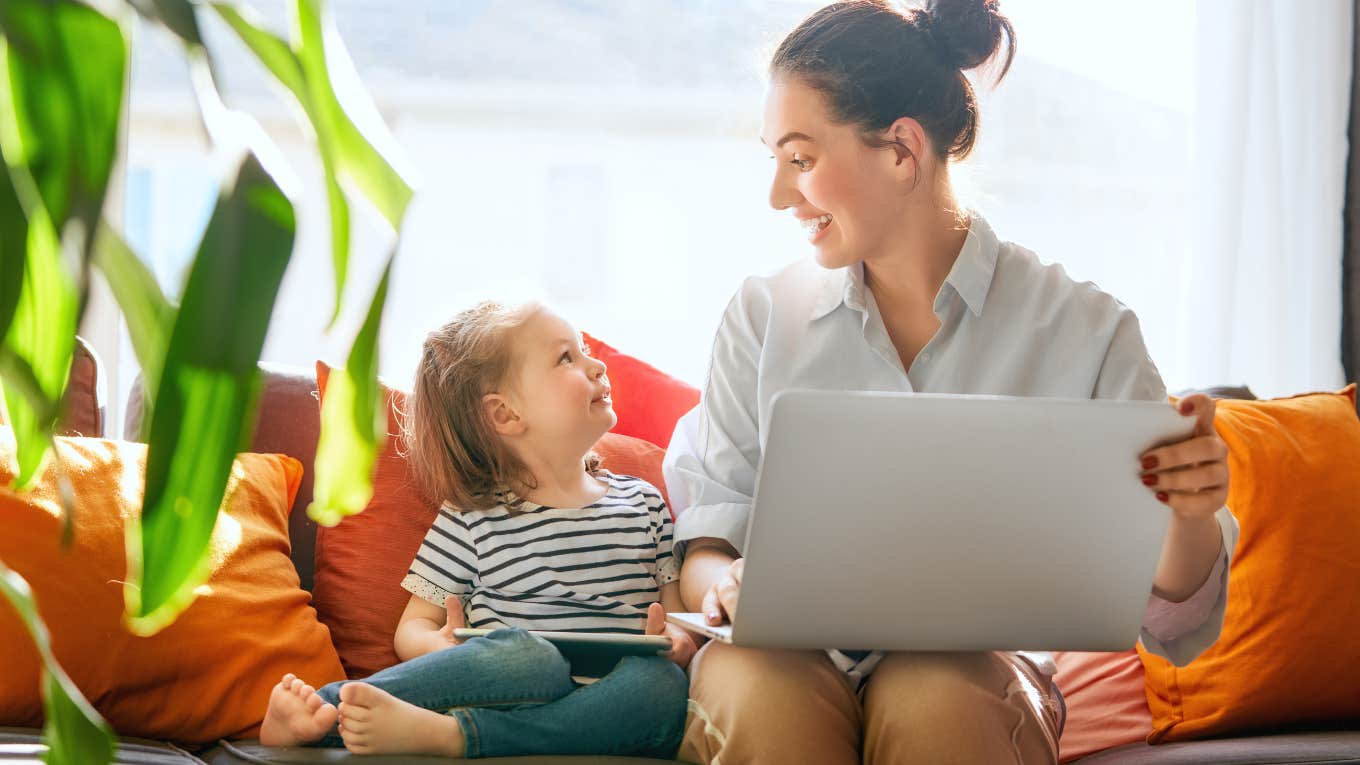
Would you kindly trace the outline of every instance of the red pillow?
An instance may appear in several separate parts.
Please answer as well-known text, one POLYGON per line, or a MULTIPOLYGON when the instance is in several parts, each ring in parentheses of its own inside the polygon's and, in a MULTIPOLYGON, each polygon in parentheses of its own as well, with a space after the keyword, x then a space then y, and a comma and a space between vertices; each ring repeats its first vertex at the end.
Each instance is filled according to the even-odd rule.
POLYGON ((642 439, 664 448, 668 446, 677 420, 699 403, 700 390, 612 347, 584 332, 583 334, 591 355, 607 364, 613 402, 618 421, 612 432, 642 439))
MULTIPOLYGON (((388 405, 389 438, 375 468, 373 499, 362 513, 348 517, 334 527, 317 527, 313 600, 319 619, 331 629, 332 641, 350 679, 365 677, 399 662, 393 646, 394 632, 411 594, 399 586, 441 503, 423 493, 410 473, 406 460, 397 453, 397 421, 394 413, 404 408, 407 393, 382 386, 382 393, 388 405)), ((610 432, 595 447, 606 468, 618 474, 631 475, 652 483, 665 495, 661 466, 664 452, 658 445, 610 432)), ((330 367, 317 361, 318 395, 324 397, 330 367)))
POLYGON ((1054 681, 1062 693, 1067 706, 1067 717, 1059 746, 1061 762, 1067 763, 1093 753, 1143 740, 1153 727, 1144 686, 1144 671, 1137 652, 1132 650, 1107 653, 1059 652, 1054 655, 1057 671, 1054 681))

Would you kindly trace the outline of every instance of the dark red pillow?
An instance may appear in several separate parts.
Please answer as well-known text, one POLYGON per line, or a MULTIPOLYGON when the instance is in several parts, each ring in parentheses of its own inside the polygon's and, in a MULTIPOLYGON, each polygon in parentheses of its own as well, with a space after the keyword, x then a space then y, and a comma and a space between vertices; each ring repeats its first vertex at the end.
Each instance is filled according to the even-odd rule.
POLYGON ((586 333, 582 333, 591 354, 606 364, 612 389, 613 407, 618 417, 618 421, 612 432, 646 440, 663 448, 667 447, 678 419, 700 402, 700 390, 636 358, 623 353, 586 333))

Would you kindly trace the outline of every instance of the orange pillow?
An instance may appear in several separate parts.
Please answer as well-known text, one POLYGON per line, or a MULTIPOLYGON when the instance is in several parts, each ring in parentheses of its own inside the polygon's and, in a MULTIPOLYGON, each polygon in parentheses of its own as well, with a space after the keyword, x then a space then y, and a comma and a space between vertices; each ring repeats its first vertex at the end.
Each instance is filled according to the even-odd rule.
MULTIPOLYGON (((350 678, 361 678, 399 662, 392 643, 395 630, 411 594, 399 586, 437 512, 440 502, 426 496, 410 473, 406 460, 397 453, 397 411, 404 410, 406 393, 382 385, 382 392, 388 406, 389 438, 375 469, 373 498, 362 513, 348 517, 334 527, 318 526, 313 593, 319 617, 331 630, 335 646, 350 678)), ((662 449, 644 441, 610 433, 594 447, 608 470, 645 479, 665 494, 661 475, 662 449)), ((316 367, 319 394, 324 397, 330 367, 319 360, 316 367)))
MULTIPOLYGON (((121 735, 195 743, 257 735, 271 689, 284 672, 293 672, 316 686, 344 678, 326 628, 318 622, 289 557, 288 514, 303 471, 296 459, 282 455, 238 454, 210 547, 212 571, 194 603, 171 625, 152 637, 136 637, 122 628, 123 584, 126 574, 124 523, 140 511, 147 447, 143 444, 87 438, 56 438, 57 452, 73 486, 77 511, 73 547, 60 548, 61 514, 52 463, 32 493, 23 496, 0 488, 0 558, 30 581, 52 638, 55 655, 85 695, 121 735)), ((0 725, 37 726, 43 717, 39 691, 39 658, 12 608, 0 602, 0 643, 6 653, 0 679, 0 725)), ((10 431, 0 428, 0 486, 12 480, 14 442, 10 431)))
POLYGON ((664 448, 668 446, 678 419, 699 403, 700 393, 698 389, 608 345, 588 334, 582 333, 592 356, 606 363, 612 391, 611 395, 618 421, 612 432, 645 440, 664 448))
POLYGON ((1219 401, 1215 427, 1230 449, 1231 488, 1228 504, 1240 523, 1240 540, 1231 566, 1225 623, 1219 640, 1187 667, 1179 668, 1140 649, 1153 725, 1149 743, 1169 742, 1287 724, 1360 719, 1360 496, 1360 428, 1353 384, 1340 394, 1320 393, 1268 401, 1219 401))
POLYGON ((1151 717, 1144 689, 1144 671, 1136 652, 1132 649, 1122 652, 1058 652, 1053 655, 1058 669, 1054 681, 1062 693, 1067 707, 1067 716, 1059 747, 1062 762, 1066 763, 1096 752, 1143 740, 1151 728, 1151 717))

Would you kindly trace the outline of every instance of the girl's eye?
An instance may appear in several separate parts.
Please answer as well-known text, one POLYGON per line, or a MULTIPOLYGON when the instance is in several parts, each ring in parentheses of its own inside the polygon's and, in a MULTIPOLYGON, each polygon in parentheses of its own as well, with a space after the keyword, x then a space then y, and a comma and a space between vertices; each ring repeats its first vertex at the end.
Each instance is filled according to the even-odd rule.
POLYGON ((568 351, 563 353, 559 359, 559 363, 565 361, 569 362, 571 358, 571 353, 572 352, 568 351))

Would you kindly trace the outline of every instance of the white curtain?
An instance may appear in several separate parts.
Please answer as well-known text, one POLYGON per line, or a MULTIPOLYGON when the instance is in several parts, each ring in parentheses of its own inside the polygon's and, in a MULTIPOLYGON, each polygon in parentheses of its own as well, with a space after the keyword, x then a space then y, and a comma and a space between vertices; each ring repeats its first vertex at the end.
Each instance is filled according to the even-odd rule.
POLYGON ((1261 397, 1339 387, 1343 380, 1340 353, 1343 208, 1351 73, 1353 0, 1198 0, 1196 36, 1196 94, 1193 135, 1193 206, 1188 322, 1183 349, 1192 384, 1246 383, 1261 397))

